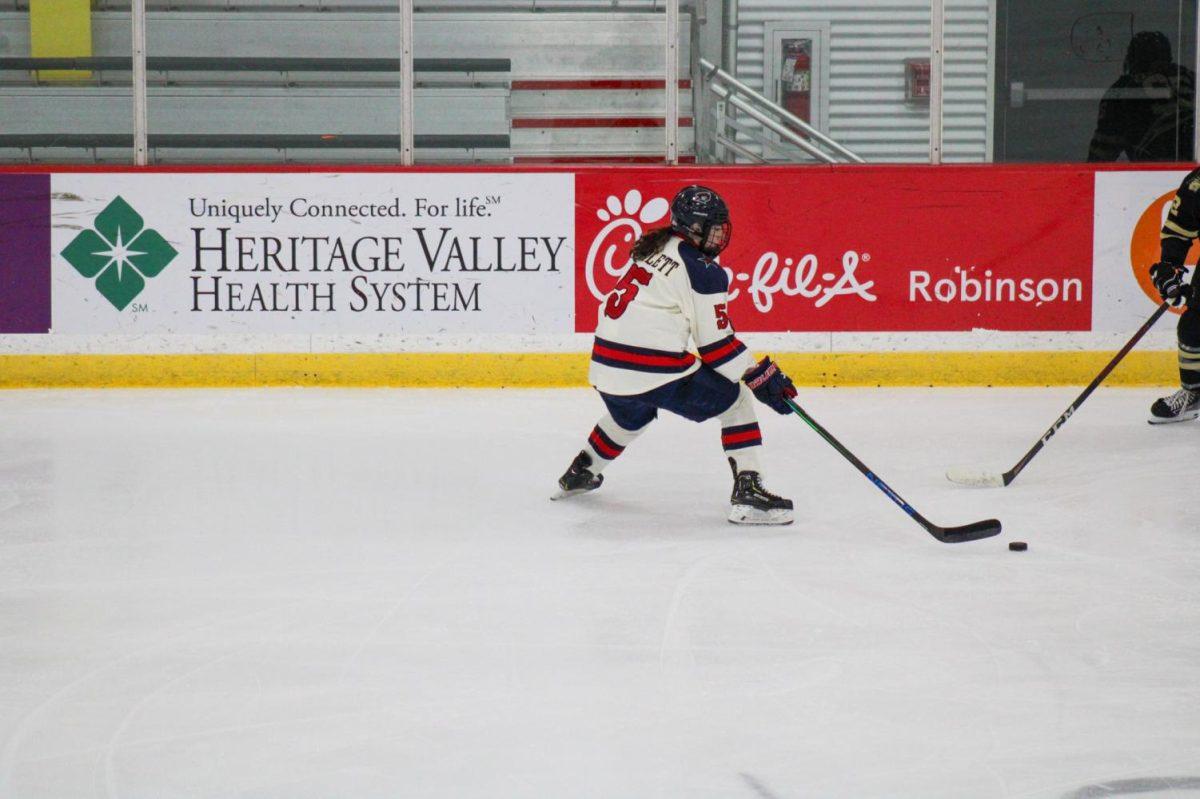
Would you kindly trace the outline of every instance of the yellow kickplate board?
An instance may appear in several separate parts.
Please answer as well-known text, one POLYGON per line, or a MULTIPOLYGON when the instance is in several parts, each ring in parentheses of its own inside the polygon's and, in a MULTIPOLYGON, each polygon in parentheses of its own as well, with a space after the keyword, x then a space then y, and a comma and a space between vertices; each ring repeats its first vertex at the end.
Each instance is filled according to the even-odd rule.
MULTIPOLYGON (((588 354, 578 353, 431 353, 339 354, 81 355, 0 355, 0 388, 83 387, 243 387, 265 386, 530 388, 587 386, 588 354)), ((1090 382, 1114 354, 1109 352, 927 352, 877 353, 780 353, 774 358, 798 386, 1039 386, 1084 385, 1090 382)), ((1177 354, 1172 351, 1131 352, 1107 380, 1106 385, 1135 386, 1170 386, 1178 383, 1177 354)))
MULTIPOLYGON (((90 0, 30 0, 29 8, 30 30, 30 48, 32 57, 88 57, 92 55, 92 33, 90 0)), ((39 70, 37 76, 40 81, 73 81, 90 79, 93 72, 82 70, 39 70)))

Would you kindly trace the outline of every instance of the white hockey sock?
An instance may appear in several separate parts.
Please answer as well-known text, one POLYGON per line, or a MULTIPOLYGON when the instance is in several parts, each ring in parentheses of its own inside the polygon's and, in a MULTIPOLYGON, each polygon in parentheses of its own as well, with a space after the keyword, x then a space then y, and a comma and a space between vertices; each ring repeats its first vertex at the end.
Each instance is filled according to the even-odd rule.
POLYGON ((722 426, 722 444, 727 456, 736 460, 738 471, 753 471, 762 472, 760 457, 762 449, 762 438, 757 418, 753 395, 749 388, 743 384, 737 399, 731 407, 718 417, 722 426))
POLYGON ((627 446, 643 432, 649 425, 643 426, 640 430, 630 431, 620 427, 610 415, 606 414, 597 424, 588 438, 585 450, 592 456, 593 464, 590 471, 597 474, 622 453, 627 446))

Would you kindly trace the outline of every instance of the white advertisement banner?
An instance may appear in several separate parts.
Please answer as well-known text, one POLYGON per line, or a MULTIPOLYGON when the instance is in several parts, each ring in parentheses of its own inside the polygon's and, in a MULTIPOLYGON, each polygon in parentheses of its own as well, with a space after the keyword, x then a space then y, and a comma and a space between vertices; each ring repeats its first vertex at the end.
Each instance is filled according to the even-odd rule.
POLYGON ((360 334, 385 333, 569 333, 573 328, 574 260, 574 175, 559 173, 394 173, 54 174, 52 182, 53 333, 163 334, 291 333, 360 334))
MULTIPOLYGON (((1095 173, 1093 329, 1100 332, 1133 330, 1151 314, 1161 300, 1150 281, 1147 269, 1160 258, 1160 232, 1174 196, 1187 171, 1115 171, 1095 173)), ((1194 250, 1188 257, 1188 264, 1194 267, 1197 255, 1194 250)))

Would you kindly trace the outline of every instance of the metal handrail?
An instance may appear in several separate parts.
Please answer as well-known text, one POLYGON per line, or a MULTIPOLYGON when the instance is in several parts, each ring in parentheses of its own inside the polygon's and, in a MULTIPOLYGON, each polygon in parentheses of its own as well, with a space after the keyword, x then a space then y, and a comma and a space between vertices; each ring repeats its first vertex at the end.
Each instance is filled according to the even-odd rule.
POLYGON ((772 114, 802 131, 808 137, 817 141, 851 161, 857 163, 867 163, 864 159, 753 89, 708 60, 701 57, 699 61, 706 80, 710 82, 715 92, 721 97, 752 116, 813 156, 830 163, 838 162, 824 153, 814 152, 816 148, 780 123, 767 118, 765 113, 751 108, 751 104, 736 95, 744 95, 756 105, 765 108, 772 114), (725 91, 724 95, 717 91, 719 85, 725 91))
MULTIPOLYGON (((283 72, 306 71, 341 72, 400 72, 401 66, 400 58, 374 58, 264 57, 260 58, 216 57, 152 56, 146 58, 147 69, 153 71, 196 71, 283 72)), ((64 57, 0 57, 0 71, 72 70, 121 71, 131 70, 133 59, 127 56, 64 57)), ((417 58, 413 60, 414 72, 476 72, 499 73, 511 71, 511 60, 504 58, 417 58)))
POLYGON ((771 160, 766 153, 768 149, 778 154, 786 161, 794 160, 794 152, 786 147, 783 142, 764 135, 760 129, 731 116, 724 121, 726 125, 733 130, 744 135, 752 140, 763 148, 762 157, 766 163, 771 160))
POLYGON ((746 158, 758 164, 764 164, 769 163, 767 159, 755 153, 749 149, 729 138, 719 133, 715 135, 717 143, 736 152, 746 158))
POLYGON ((838 163, 837 159, 821 150, 798 134, 772 119, 738 96, 724 87, 713 83, 710 88, 719 97, 758 121, 764 126, 774 131, 813 157, 830 164, 838 163))

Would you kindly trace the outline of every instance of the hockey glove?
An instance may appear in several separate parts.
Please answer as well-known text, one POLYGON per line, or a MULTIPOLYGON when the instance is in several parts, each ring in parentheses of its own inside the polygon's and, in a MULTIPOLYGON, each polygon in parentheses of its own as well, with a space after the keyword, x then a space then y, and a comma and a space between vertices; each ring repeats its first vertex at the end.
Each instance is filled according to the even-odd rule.
POLYGON ((769 357, 765 357, 743 375, 743 380, 758 400, 769 406, 777 412, 784 415, 792 413, 792 410, 785 400, 797 397, 797 392, 792 382, 769 357))
POLYGON ((1184 279, 1184 268, 1164 262, 1159 262, 1150 267, 1150 275, 1154 286, 1164 301, 1170 302, 1173 307, 1189 301, 1193 289, 1184 279))

